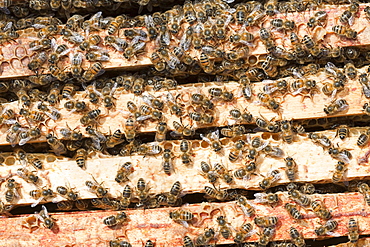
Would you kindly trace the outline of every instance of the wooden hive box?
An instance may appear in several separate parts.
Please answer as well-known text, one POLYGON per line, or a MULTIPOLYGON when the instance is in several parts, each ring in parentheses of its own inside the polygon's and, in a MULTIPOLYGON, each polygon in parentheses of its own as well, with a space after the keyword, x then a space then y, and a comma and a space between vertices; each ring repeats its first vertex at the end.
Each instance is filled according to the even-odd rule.
POLYGON ((370 191, 368 183, 369 132, 369 38, 370 7, 368 3, 337 1, 302 1, 226 2, 219 0, 193 2, 155 1, 26 1, 0 2, 2 13, 0 44, 1 51, 0 80, 1 115, 0 120, 0 214, 0 246, 187 246, 364 246, 368 246, 370 191))

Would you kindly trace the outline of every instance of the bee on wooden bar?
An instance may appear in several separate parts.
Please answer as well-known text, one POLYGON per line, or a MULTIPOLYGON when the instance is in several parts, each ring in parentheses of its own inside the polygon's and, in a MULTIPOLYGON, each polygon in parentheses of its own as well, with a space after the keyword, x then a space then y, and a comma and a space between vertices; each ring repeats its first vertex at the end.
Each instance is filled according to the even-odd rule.
POLYGON ((220 132, 222 135, 227 137, 232 138, 239 136, 240 136, 246 133, 246 130, 244 126, 240 125, 233 125, 233 126, 226 128, 222 128, 220 132))
POLYGON ((100 149, 102 145, 104 145, 106 141, 106 138, 103 133, 102 133, 95 129, 93 129, 93 127, 89 125, 90 126, 87 126, 85 130, 86 130, 87 135, 91 138, 93 144, 96 149, 100 149))
POLYGON ((39 178, 36 174, 35 176, 36 171, 29 171, 28 169, 24 168, 19 168, 17 171, 17 175, 23 179, 27 182, 30 183, 37 184, 39 180, 39 178))
POLYGON ((193 240, 188 236, 184 236, 183 240, 184 244, 183 247, 193 247, 195 246, 193 240))
POLYGON ((228 195, 227 190, 218 190, 214 188, 207 186, 205 186, 205 190, 206 196, 204 197, 214 199, 221 201, 227 200, 229 197, 229 193, 228 195))
POLYGON ((236 201, 237 205, 239 205, 241 208, 243 212, 246 216, 251 217, 255 214, 255 209, 251 202, 250 202, 243 196, 239 196, 236 201))
POLYGON ((270 241, 275 233, 275 228, 273 227, 265 227, 262 232, 262 233, 259 238, 258 245, 259 246, 267 246, 270 241))
POLYGON ((65 41, 68 41, 74 44, 79 44, 81 43, 85 40, 83 36, 77 32, 75 32, 69 29, 65 28, 63 28, 60 32, 60 33, 65 41))
POLYGON ((18 192, 20 188, 20 184, 13 179, 11 178, 7 180, 6 183, 5 188, 6 186, 5 196, 6 202, 11 203, 13 202, 20 197, 19 192, 18 192))
POLYGON ((311 202, 311 207, 314 213, 319 217, 326 220, 330 219, 332 216, 330 212, 322 202, 316 200, 311 202))
POLYGON ((326 25, 327 17, 328 16, 326 11, 319 11, 315 13, 313 17, 310 18, 307 24, 308 27, 313 28, 317 26, 317 25, 324 26, 326 25))
POLYGON ((55 220, 51 217, 49 215, 47 209, 44 205, 42 205, 42 209, 39 213, 35 213, 36 217, 42 222, 43 222, 43 226, 46 228, 51 229, 53 228, 55 224, 55 220))
POLYGON ((272 216, 261 216, 263 217, 258 217, 254 218, 254 222, 257 226, 262 227, 268 227, 275 226, 278 222, 278 217, 272 216))
POLYGON ((266 204, 274 205, 278 203, 279 202, 279 198, 278 194, 274 193, 267 193, 269 194, 263 193, 256 193, 254 194, 257 203, 266 204))
POLYGON ((37 205, 43 200, 47 201, 48 200, 55 197, 55 194, 52 189, 49 188, 45 186, 44 187, 36 189, 37 190, 31 190, 29 193, 29 194, 32 198, 36 200, 36 202, 31 205, 31 207, 35 207, 37 205))
POLYGON ((129 185, 125 185, 125 186, 123 190, 122 197, 120 198, 119 199, 120 204, 122 208, 127 208, 130 204, 131 203, 132 191, 131 187, 129 185))
POLYGON ((54 136, 50 133, 46 136, 47 143, 49 144, 53 151, 56 155, 60 155, 66 153, 67 151, 63 143, 60 141, 54 136))
POLYGON ((173 163, 173 159, 174 157, 172 152, 171 149, 164 149, 162 157, 163 158, 162 167, 165 174, 170 175, 171 175, 172 171, 174 171, 173 163))
POLYGON ((132 163, 130 162, 126 162, 120 166, 118 170, 116 175, 115 180, 118 183, 122 183, 128 181, 129 181, 128 176, 132 173, 133 169, 132 163))
POLYGON ((71 201, 77 201, 78 197, 79 197, 78 193, 73 190, 76 188, 71 188, 68 186, 58 186, 56 189, 59 194, 67 199, 71 201))
POLYGON ((270 188, 273 184, 275 182, 281 178, 281 173, 277 170, 271 170, 273 171, 269 172, 267 176, 259 183, 259 187, 262 189, 266 189, 270 188))
POLYGON ((186 227, 188 227, 188 222, 190 222, 194 219, 194 215, 190 212, 185 210, 180 209, 178 210, 172 211, 169 213, 169 217, 176 222, 177 222, 185 226, 186 227))
POLYGON ((79 52, 75 53, 70 53, 71 72, 71 73, 74 78, 79 78, 81 75, 82 71, 82 67, 81 67, 83 59, 83 57, 82 53, 79 52))
POLYGON ((316 144, 321 146, 325 149, 326 149, 332 146, 332 144, 329 138, 322 134, 316 133, 309 133, 308 137, 316 144))
POLYGON ((176 181, 172 186, 169 193, 168 193, 167 197, 167 201, 168 205, 173 206, 181 203, 181 199, 179 197, 181 190, 181 183, 178 181, 176 181))
POLYGON ((101 185, 105 182, 103 182, 99 184, 93 176, 93 181, 88 180, 88 181, 85 182, 85 184, 89 189, 91 192, 95 193, 98 198, 100 198, 104 197, 108 194, 108 190, 101 185))
POLYGON ((69 201, 60 201, 62 202, 58 202, 57 205, 57 209, 60 210, 64 211, 68 211, 72 210, 73 206, 73 202, 69 201))
POLYGON ((230 162, 234 162, 238 160, 241 156, 246 143, 242 140, 237 140, 234 145, 230 151, 228 157, 230 162))
POLYGON ((148 201, 149 197, 148 193, 150 189, 150 187, 146 184, 144 179, 140 177, 137 183, 136 190, 137 197, 138 195, 139 202, 138 206, 142 206, 143 205, 148 201))
POLYGON ((315 186, 313 184, 309 183, 307 183, 303 184, 300 188, 300 191, 304 194, 314 194, 315 192, 315 186))
POLYGON ((108 226, 114 226, 125 223, 128 219, 126 214, 123 212, 121 212, 116 215, 112 215, 107 217, 103 219, 103 223, 108 226))
POLYGON ((215 131, 210 133, 205 136, 202 134, 200 134, 200 137, 205 141, 210 144, 211 148, 217 153, 220 153, 222 150, 222 145, 219 139, 219 130, 217 130, 215 131))
POLYGON ((244 242, 246 238, 247 238, 254 234, 256 232, 253 229, 253 225, 249 223, 244 223, 239 229, 236 234, 234 238, 234 242, 238 244, 240 244, 244 242))
POLYGON ((28 64, 28 68, 33 71, 36 71, 41 68, 42 65, 46 62, 47 58, 47 54, 43 51, 44 52, 37 53, 31 60, 28 64))
POLYGON ((261 104, 269 109, 274 111, 278 111, 281 110, 281 105, 272 97, 268 94, 264 93, 258 93, 257 96, 261 104))
POLYGON ((200 167, 201 165, 201 175, 205 178, 211 183, 213 184, 217 182, 218 178, 218 176, 217 174, 207 162, 203 161, 202 160, 200 167))
POLYGON ((366 6, 368 7, 364 8, 364 11, 367 19, 370 19, 370 6, 366 6))
POLYGON ((292 243, 296 245, 298 247, 303 247, 307 244, 305 244, 305 240, 301 233, 295 228, 293 227, 291 227, 289 231, 290 236, 292 240, 292 243))
POLYGON ((334 220, 330 220, 326 222, 325 225, 323 225, 315 229, 315 234, 318 236, 329 235, 333 235, 333 231, 337 228, 338 224, 338 222, 334 220))
POLYGON ((303 219, 303 216, 302 215, 297 208, 295 204, 290 203, 286 203, 284 206, 284 207, 288 212, 292 218, 297 219, 303 219))
POLYGON ((348 39, 356 39, 358 34, 358 32, 348 27, 340 25, 337 25, 332 27, 332 31, 338 35, 342 37, 344 37, 348 39))
POLYGON ((230 226, 230 224, 226 221, 225 216, 218 216, 217 219, 216 219, 219 226, 219 228, 218 230, 223 237, 223 238, 228 239, 231 235, 232 237, 230 226))
POLYGON ((205 229, 204 233, 197 236, 195 240, 195 245, 197 246, 204 245, 208 244, 211 240, 215 238, 215 233, 213 229, 214 228, 207 228, 209 229, 205 229))
POLYGON ((116 50, 122 52, 128 47, 128 44, 126 40, 113 36, 106 36, 104 40, 106 45, 109 46, 113 47, 116 50))
POLYGON ((296 202, 304 207, 306 207, 310 205, 311 203, 311 199, 306 195, 302 193, 301 193, 296 189, 292 189, 288 191, 289 196, 296 202))
POLYGON ((333 174, 332 179, 333 183, 337 183, 341 181, 343 179, 344 175, 348 168, 346 164, 344 162, 340 161, 338 161, 337 166, 336 164, 335 170, 333 174))
POLYGON ((82 78, 85 81, 90 81, 97 77, 98 76, 104 73, 106 71, 103 69, 103 65, 99 62, 95 62, 83 73, 82 78))
POLYGON ((352 154, 346 149, 342 149, 332 147, 328 149, 330 150, 328 151, 332 158, 339 160, 347 164, 350 163, 350 159, 352 158, 352 154))
POLYGON ((348 237, 351 243, 356 243, 358 241, 359 237, 359 229, 357 221, 353 218, 350 218, 348 224, 348 237))
POLYGON ((370 135, 370 129, 367 129, 365 133, 361 133, 357 140, 357 144, 359 147, 363 147, 368 144, 370 135))
POLYGON ((232 175, 223 165, 219 163, 215 163, 214 166, 214 170, 218 175, 221 179, 223 179, 226 183, 230 184, 233 183, 233 179, 232 175))
POLYGON ((138 147, 137 152, 140 155, 144 155, 144 157, 148 155, 156 155, 160 154, 163 150, 162 147, 156 144, 152 143, 153 144, 142 144, 138 147))
POLYGON ((286 166, 286 171, 285 171, 287 176, 290 181, 294 181, 296 178, 297 170, 298 168, 296 163, 292 157, 287 157, 284 159, 286 166))
POLYGON ((182 153, 180 157, 182 161, 183 164, 188 165, 192 162, 191 155, 191 142, 190 142, 187 140, 182 140, 180 144, 180 150, 182 153))
POLYGON ((120 129, 116 129, 118 130, 114 131, 113 135, 108 136, 105 144, 107 148, 112 148, 124 142, 124 133, 122 133, 120 129))

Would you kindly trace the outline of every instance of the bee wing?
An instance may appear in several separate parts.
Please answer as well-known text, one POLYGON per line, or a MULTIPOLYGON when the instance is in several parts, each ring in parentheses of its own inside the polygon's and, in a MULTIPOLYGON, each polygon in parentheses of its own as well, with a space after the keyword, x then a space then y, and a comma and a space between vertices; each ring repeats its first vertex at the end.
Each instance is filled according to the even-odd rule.
POLYGON ((337 74, 335 70, 338 69, 332 62, 328 62, 325 66, 325 68, 329 73, 335 75, 333 76, 337 76, 337 74))
POLYGON ((254 200, 258 203, 265 203, 267 202, 266 195, 265 193, 255 193, 254 195, 256 199, 254 200))
POLYGON ((138 121, 144 121, 151 118, 153 116, 149 115, 143 115, 145 116, 141 116, 136 119, 138 121))
POLYGON ((203 135, 204 134, 200 134, 200 136, 202 139, 203 140, 209 143, 210 144, 212 144, 211 140, 203 135))
MULTIPOLYGON (((32 205, 31 203, 31 207, 34 207, 38 205, 38 204, 45 198, 41 196, 40 198, 36 200, 32 205)), ((44 207, 43 205, 42 207, 44 207)), ((47 211, 46 212, 47 214, 47 211)))
POLYGON ((213 140, 219 140, 219 131, 217 128, 217 130, 211 133, 210 136, 213 140))
POLYGON ((3 32, 5 32, 11 29, 13 25, 13 22, 8 22, 3 29, 3 32))
POLYGON ((33 138, 29 136, 29 137, 22 139, 19 140, 19 144, 20 146, 24 145, 33 138))
POLYGON ((185 51, 189 50, 191 42, 191 38, 188 37, 186 33, 184 33, 181 38, 179 45, 179 47, 180 47, 185 51))
POLYGON ((45 25, 41 24, 33 24, 32 27, 34 27, 36 29, 41 29, 47 27, 45 25))
POLYGON ((338 156, 338 158, 342 161, 347 164, 350 163, 350 160, 348 156, 344 154, 340 153, 338 156))
POLYGON ((306 87, 302 87, 298 89, 291 93, 293 96, 300 94, 305 88, 306 87))

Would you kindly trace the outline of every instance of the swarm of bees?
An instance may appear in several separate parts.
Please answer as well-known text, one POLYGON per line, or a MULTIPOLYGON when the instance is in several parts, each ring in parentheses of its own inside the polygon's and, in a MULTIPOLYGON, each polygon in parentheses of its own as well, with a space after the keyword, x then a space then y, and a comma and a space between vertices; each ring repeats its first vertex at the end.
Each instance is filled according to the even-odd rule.
MULTIPOLYGON (((124 226, 131 220, 124 210, 128 208, 148 208, 181 206, 186 200, 183 192, 188 185, 174 179, 166 190, 156 195, 150 177, 135 176, 147 157, 160 160, 159 171, 169 179, 180 176, 179 168, 196 169, 206 184, 202 190, 206 201, 235 201, 236 206, 248 220, 237 227, 229 216, 222 211, 195 237, 183 236, 184 247, 215 244, 224 239, 240 245, 257 232, 259 246, 266 246, 273 241, 278 226, 282 224, 280 215, 259 215, 256 204, 282 208, 298 224, 307 218, 303 211, 310 211, 324 222, 313 231, 318 236, 335 236, 335 230, 341 222, 334 221, 331 209, 311 195, 316 191, 312 183, 299 187, 295 184, 304 173, 294 155, 284 153, 284 147, 302 140, 311 141, 322 148, 335 162, 329 176, 334 184, 345 182, 349 164, 353 159, 351 151, 343 145, 350 132, 346 125, 337 125, 338 144, 320 132, 306 131, 299 120, 284 118, 284 106, 286 97, 301 97, 302 101, 323 97, 326 103, 320 107, 322 116, 332 117, 345 114, 353 106, 346 94, 351 85, 357 82, 365 98, 370 98, 369 70, 360 67, 370 62, 370 56, 366 48, 332 47, 317 32, 327 28, 330 18, 320 1, 254 1, 234 3, 230 0, 185 1, 183 5, 152 13, 153 7, 157 9, 173 1, 167 0, 61 1, 57 0, 41 1, 32 0, 26 5, 1 4, 0 45, 14 44, 26 31, 31 41, 26 44, 30 60, 24 67, 34 74, 26 78, 0 81, 0 126, 4 129, 5 139, 14 149, 14 155, 21 166, 2 181, 4 193, 0 206, 0 214, 7 215, 22 197, 22 182, 36 187, 27 193, 33 200, 32 207, 52 201, 60 211, 83 210, 93 208, 120 211, 103 219, 102 224, 113 229, 124 226), (116 196, 103 179, 93 177, 83 183, 94 199, 88 201, 82 199, 80 190, 68 184, 52 187, 43 173, 49 166, 30 150, 31 143, 45 141, 49 151, 60 157, 73 158, 81 172, 87 169, 90 161, 96 154, 144 157, 138 168, 132 161, 115 164, 114 177, 110 178, 116 184, 123 187, 116 196), (140 62, 146 56, 153 65, 142 73, 113 73, 107 70, 107 65, 117 58, 131 64, 140 62), (256 193, 254 202, 242 192, 230 190, 242 184, 246 190, 250 179, 257 179, 257 188, 263 192, 256 193), (123 120, 119 128, 106 131, 102 123, 114 115, 123 120), (201 86, 188 93, 182 85, 188 76, 196 76, 201 86), (287 13, 310 10, 306 23, 297 23, 287 13), (265 158, 286 164, 280 167, 274 166, 266 173, 261 174, 260 169, 265 158), (196 159, 198 145, 209 152, 209 157, 217 157, 217 162, 196 159), (250 102, 277 116, 269 119, 258 112, 250 112, 250 102), (128 8, 138 7, 139 15, 145 5, 150 13, 133 17, 123 13, 128 8), (281 178, 291 182, 281 194, 274 189, 281 178), (267 54, 256 57, 251 53, 260 43, 267 54), (154 125, 154 138, 141 135, 144 129, 154 125), (282 145, 261 138, 265 134, 277 137, 282 145), (222 114, 219 109, 226 109, 227 115, 225 123, 219 128, 222 114), (291 45, 289 49, 278 44, 282 37, 291 45), (63 123, 66 119, 78 116, 78 123, 63 123), (302 35, 298 27, 304 25, 307 34, 302 35), (82 10, 95 14, 82 16, 82 10), (122 94, 129 99, 121 104, 122 94), (249 132, 263 132, 252 137, 249 132), (12 101, 17 101, 17 108, 12 107, 12 101)), ((370 20, 370 6, 362 10, 356 0, 350 0, 345 10, 336 17, 335 22, 326 33, 345 41, 356 42, 363 31, 356 29, 354 23, 363 15, 370 20)), ((186 228, 198 227, 198 214, 181 208, 169 209, 168 218, 186 228)), ((300 228, 289 228, 290 243, 271 243, 275 246, 305 246, 305 240, 300 228)), ((43 204, 42 209, 34 215, 44 228, 53 229, 58 223, 43 204)), ((358 242, 360 231, 355 218, 348 221, 348 236, 352 244, 358 242)), ((363 195, 365 204, 370 205, 370 187, 366 182, 357 184, 356 189, 363 195)), ((358 134, 357 146, 365 150, 369 141, 369 129, 358 134)), ((128 241, 118 238, 109 241, 109 246, 132 246, 128 241)), ((370 115, 370 105, 366 101, 362 108, 363 115, 370 115)), ((145 247, 156 246, 151 240, 146 240, 145 247)), ((324 1, 337 5, 339 1, 324 1)))

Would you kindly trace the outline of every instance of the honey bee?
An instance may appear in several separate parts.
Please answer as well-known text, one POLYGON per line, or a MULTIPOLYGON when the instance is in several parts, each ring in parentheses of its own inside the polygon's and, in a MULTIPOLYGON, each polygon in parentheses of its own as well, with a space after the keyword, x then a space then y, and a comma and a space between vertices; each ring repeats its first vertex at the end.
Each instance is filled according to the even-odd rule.
POLYGON ((286 166, 286 174, 288 178, 290 181, 294 181, 296 179, 296 175, 297 171, 298 168, 296 163, 292 157, 287 157, 284 159, 286 166))
POLYGON ((148 201, 149 197, 148 193, 150 189, 150 187, 146 184, 144 179, 143 178, 139 178, 138 183, 137 181, 136 191, 139 201, 138 207, 139 206, 141 206, 148 201))
POLYGON ((37 184, 39 180, 39 178, 36 174, 35 176, 36 171, 30 171, 25 168, 19 168, 17 171, 17 175, 26 181, 26 182, 31 183, 37 184))
POLYGON ((45 63, 47 59, 47 55, 46 52, 42 51, 42 52, 36 54, 31 60, 28 65, 28 68, 33 71, 35 71, 41 68, 41 66, 45 63))
POLYGON ((307 24, 307 25, 309 28, 313 28, 319 25, 321 26, 325 26, 326 24, 327 18, 328 16, 326 11, 319 11, 315 13, 313 17, 310 18, 307 24))
POLYGON ((333 183, 337 183, 343 178, 344 174, 345 173, 347 169, 347 165, 343 162, 342 161, 338 161, 338 162, 336 166, 335 171, 332 178, 333 183))
POLYGON ((260 188, 265 189, 270 188, 273 184, 275 182, 281 178, 281 175, 279 171, 277 170, 272 170, 272 171, 268 173, 268 174, 259 184, 260 188))
POLYGON ((234 242, 238 244, 240 244, 244 242, 246 238, 251 236, 255 231, 253 229, 253 225, 249 223, 245 223, 238 229, 240 229, 236 234, 234 238, 234 242))
POLYGON ((89 126, 91 125, 87 126, 85 130, 86 130, 87 136, 88 134, 90 138, 91 136, 92 142, 93 144, 96 149, 101 149, 102 145, 106 142, 106 138, 103 133, 102 133, 95 129, 91 126, 89 126))
POLYGON ((356 39, 358 34, 357 31, 354 30, 348 27, 340 25, 337 25, 332 27, 332 31, 336 34, 342 37, 344 37, 350 39, 356 39))
POLYGON ((317 144, 321 146, 325 149, 331 147, 332 144, 329 138, 326 136, 322 134, 316 133, 309 133, 308 137, 316 144, 317 144))
POLYGON ((330 212, 322 202, 316 200, 311 202, 311 207, 314 213, 319 217, 326 220, 330 219, 332 216, 330 212))
POLYGON ((215 238, 215 233, 213 229, 214 228, 207 228, 209 229, 205 229, 204 233, 197 236, 195 240, 195 245, 197 246, 204 245, 208 244, 211 240, 215 238))
POLYGON ((90 52, 86 53, 86 59, 89 61, 93 62, 104 61, 108 61, 110 58, 108 53, 104 51, 88 51, 90 52))
POLYGON ((262 93, 258 93, 257 96, 259 100, 260 103, 264 106, 271 110, 275 111, 279 111, 281 109, 281 105, 273 98, 268 94, 264 93, 260 92, 262 93))
POLYGON ((74 188, 70 188, 69 186, 58 186, 56 189, 59 194, 67 199, 71 201, 77 201, 78 197, 79 197, 78 193, 74 191, 74 188))
POLYGON ((126 213, 124 212, 120 212, 116 215, 112 215, 107 217, 103 219, 103 223, 108 226, 114 226, 125 223, 128 219, 126 213))
POLYGON ((331 115, 336 114, 340 112, 346 111, 349 107, 349 106, 346 100, 344 99, 335 99, 337 100, 333 100, 329 105, 325 106, 324 111, 327 115, 331 115))
POLYGON ((358 241, 359 237, 359 229, 357 221, 353 218, 350 218, 348 224, 348 237, 351 243, 356 243, 358 241))
POLYGON ((85 169, 86 167, 86 161, 87 157, 88 153, 87 155, 87 150, 83 148, 79 148, 79 150, 78 148, 75 155, 75 159, 77 164, 80 168, 85 169))
POLYGON ((81 76, 82 70, 82 66, 81 68, 83 57, 82 53, 77 52, 77 53, 72 54, 72 53, 70 54, 71 68, 71 73, 74 78, 77 78, 81 76))
POLYGON ((73 206, 73 202, 69 201, 60 201, 62 202, 58 202, 57 205, 58 210, 67 211, 72 210, 73 206))
POLYGON ((305 240, 302 235, 296 228, 292 227, 291 227, 289 231, 290 236, 292 240, 293 245, 294 244, 298 247, 304 247, 305 245, 305 240))
POLYGON ((85 40, 83 36, 77 32, 72 31, 72 30, 65 28, 63 28, 60 33, 65 41, 68 41, 74 44, 79 44, 83 42, 85 40))
POLYGON ((183 239, 184 244, 183 247, 193 247, 195 246, 193 241, 190 237, 185 235, 183 239))
POLYGON ((278 194, 274 193, 267 193, 269 194, 263 193, 256 193, 254 194, 257 203, 266 204, 274 205, 278 203, 279 202, 279 198, 278 194))
POLYGON ((120 131, 122 130, 118 129, 113 133, 113 135, 107 137, 106 143, 105 144, 107 148, 112 148, 116 146, 117 145, 122 144, 120 143, 124 142, 124 134, 120 131))
POLYGON ((92 35, 91 35, 86 39, 88 40, 83 41, 79 46, 79 48, 83 51, 89 51, 93 49, 96 50, 102 49, 101 48, 97 46, 101 41, 102 40, 100 36, 96 34, 92 35))
POLYGON ((31 51, 37 51, 46 50, 51 48, 51 40, 47 38, 44 38, 44 39, 32 41, 29 45, 31 51))
POLYGON ((286 203, 284 206, 284 207, 288 212, 292 218, 297 219, 303 219, 303 216, 302 215, 297 208, 295 204, 290 203, 286 203))
POLYGON ((367 19, 370 19, 370 8, 368 5, 365 9, 364 7, 364 11, 367 19))
POLYGON ((237 205, 239 205, 241 208, 243 212, 246 216, 251 217, 255 214, 255 209, 251 202, 248 202, 247 198, 243 196, 239 196, 236 201, 237 205))
POLYGON ((174 127, 175 131, 173 131, 169 134, 173 137, 187 136, 191 136, 195 134, 195 132, 192 128, 188 128, 188 127, 183 125, 183 124, 176 121, 173 121, 173 129, 174 127))
POLYGON ((217 222, 219 226, 219 231, 224 238, 227 239, 231 236, 232 236, 230 228, 230 224, 226 221, 225 216, 218 216, 217 218, 217 222))
POLYGON ((274 216, 261 216, 263 217, 258 217, 254 218, 254 222, 257 226, 262 227, 268 227, 275 226, 278 222, 278 217, 274 216))
POLYGON ((164 149, 163 156, 162 154, 163 159, 162 166, 163 169, 165 174, 170 175, 172 174, 170 173, 174 170, 173 165, 173 154, 171 150, 172 149, 164 149))
POLYGON ((126 40, 113 36, 106 36, 104 40, 106 45, 113 47, 116 50, 122 52, 128 47, 128 44, 126 40))
POLYGON ((83 73, 82 78, 85 81, 90 81, 97 77, 98 76, 104 73, 106 71, 103 68, 102 64, 99 62, 95 62, 83 73))
POLYGON ((214 188, 207 186, 205 186, 205 188, 206 198, 210 198, 213 199, 213 198, 217 200, 222 201, 227 200, 229 197, 229 193, 228 195, 227 190, 218 190, 214 188))
POLYGON ((101 115, 101 110, 99 109, 94 109, 96 110, 92 110, 86 113, 80 120, 81 124, 86 125, 87 125, 92 122, 96 121, 101 115))
POLYGON ((208 134, 205 136, 201 134, 200 135, 201 138, 208 143, 209 143, 211 147, 216 153, 220 153, 222 150, 222 145, 219 139, 219 130, 212 132, 208 134))
MULTIPOLYGON (((124 57, 128 60, 129 60, 133 57, 136 57, 139 53, 143 51, 146 45, 146 42, 138 42, 138 41, 136 38, 135 40, 136 36, 132 41, 125 50, 124 53, 124 57)), ((140 37, 139 35, 138 37, 140 37)))
POLYGON ((53 151, 56 155, 60 155, 66 153, 67 151, 63 143, 60 141, 54 136, 50 133, 46 136, 47 143, 49 144, 53 151))
POLYGON ((31 205, 31 207, 35 207, 37 205, 43 200, 48 200, 56 196, 52 189, 45 187, 42 188, 39 188, 35 190, 31 190, 29 193, 29 194, 32 198, 36 199, 36 202, 31 205))
POLYGON ((331 83, 325 83, 323 87, 322 88, 322 92, 326 95, 330 96, 331 94, 331 98, 334 98, 336 96, 337 92, 343 91, 345 87, 345 83, 344 80, 340 79, 338 79, 331 83))
POLYGON ((6 202, 11 203, 13 202, 20 197, 19 193, 18 192, 20 188, 20 184, 19 183, 15 181, 16 180, 11 178, 9 179, 8 179, 5 186, 6 188, 5 194, 5 198, 6 202))
POLYGON ((85 182, 85 184, 89 189, 91 192, 95 193, 98 198, 100 198, 104 197, 108 195, 108 190, 102 186, 103 182, 99 184, 93 176, 93 181, 88 180, 88 181, 85 182))
POLYGON ((370 130, 368 130, 364 133, 360 133, 362 134, 358 137, 357 141, 357 145, 360 147, 364 147, 369 141, 370 130))
POLYGON ((66 27, 74 31, 78 31, 82 26, 82 25, 84 18, 83 16, 79 15, 73 15, 72 17, 68 18, 68 20, 66 22, 66 27))
POLYGON ((332 158, 337 159, 347 164, 349 163, 351 158, 352 158, 352 154, 346 149, 342 149, 331 147, 328 152, 331 156, 332 158))
POLYGON ((128 181, 129 181, 128 176, 132 173, 133 169, 132 164, 131 162, 125 162, 125 163, 121 165, 117 172, 117 174, 115 178, 115 181, 118 183, 122 183, 128 181))
POLYGON ((233 178, 231 172, 226 169, 223 165, 219 163, 215 163, 214 166, 214 170, 218 175, 221 179, 223 179, 226 183, 230 184, 233 183, 233 178))
POLYGON ((338 225, 337 221, 333 220, 328 220, 325 224, 315 229, 315 234, 318 236, 329 235, 333 235, 332 231, 336 229, 338 225))
POLYGON ((49 215, 47 209, 43 204, 42 206, 42 210, 37 214, 36 212, 36 216, 42 223, 43 221, 43 226, 46 228, 51 229, 53 228, 55 224, 55 220, 51 217, 49 215))
POLYGON ((201 174, 204 178, 208 179, 209 182, 213 184, 217 182, 218 177, 216 173, 212 168, 207 162, 202 161, 201 164, 201 174))
POLYGON ((244 126, 240 125, 237 125, 226 128, 222 128, 220 132, 223 136, 229 137, 232 138, 238 136, 240 136, 246 133, 246 130, 244 126))
POLYGON ((241 156, 242 153, 245 146, 245 142, 243 140, 239 140, 235 142, 235 144, 231 150, 230 150, 228 158, 229 158, 230 162, 234 162, 238 160, 241 156))
POLYGON ((133 92, 135 96, 137 96, 141 95, 144 91, 146 83, 145 82, 143 78, 136 78, 133 83, 132 89, 132 93, 133 92))
POLYGON ((144 155, 144 158, 147 155, 155 155, 159 154, 163 151, 162 147, 156 144, 142 144, 138 147, 137 152, 140 155, 144 155))
POLYGON ((58 26, 56 25, 50 25, 46 26, 40 29, 37 34, 38 38, 42 38, 51 37, 56 34, 57 34, 58 30, 58 26))
POLYGON ((370 189, 368 184, 364 183, 358 183, 357 187, 359 192, 362 194, 363 194, 365 203, 368 205, 370 205, 370 189))
POLYGON ((177 222, 185 226, 186 227, 188 227, 188 222, 190 222, 194 219, 194 215, 191 212, 180 209, 178 210, 176 210, 169 213, 169 217, 176 222, 177 222))
POLYGON ((123 190, 122 196, 119 201, 121 205, 122 208, 127 208, 130 204, 131 203, 132 191, 131 187, 129 185, 125 185, 124 189, 123 190))

